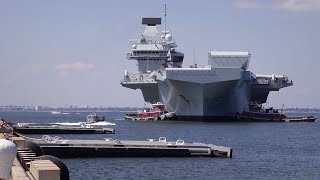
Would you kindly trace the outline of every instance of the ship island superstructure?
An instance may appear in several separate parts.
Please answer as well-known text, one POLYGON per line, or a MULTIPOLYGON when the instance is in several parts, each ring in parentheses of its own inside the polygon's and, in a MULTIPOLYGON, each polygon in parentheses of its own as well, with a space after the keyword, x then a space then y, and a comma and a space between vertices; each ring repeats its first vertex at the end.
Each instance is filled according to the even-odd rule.
POLYGON ((179 120, 227 121, 235 119, 236 114, 248 111, 251 104, 262 104, 266 102, 270 91, 278 91, 282 88, 293 85, 286 75, 258 75, 248 70, 251 55, 249 52, 227 51, 212 51, 208 53, 208 64, 204 67, 199 67, 195 66, 186 68, 182 66, 184 55, 176 50, 177 46, 169 31, 164 31, 160 34, 156 26, 161 24, 161 18, 143 18, 141 23, 147 26, 141 38, 136 40, 131 40, 131 51, 127 55, 128 60, 138 60, 138 74, 130 74, 126 69, 124 78, 121 82, 122 86, 133 89, 141 89, 145 101, 153 103, 158 101, 164 103, 167 111, 175 113, 179 120))
POLYGON ((153 76, 154 72, 163 72, 165 68, 171 67, 174 68, 178 68, 182 67, 183 57, 184 59, 184 54, 175 50, 177 46, 171 35, 169 31, 164 31, 160 33, 156 25, 161 24, 161 18, 142 18, 142 24, 146 25, 145 31, 140 39, 134 39, 130 40, 131 48, 131 52, 127 53, 127 59, 132 60, 137 60, 138 64, 138 74, 129 74, 127 70, 125 72, 125 76, 122 82, 121 81, 122 86, 133 89, 141 89, 145 102, 158 102, 161 100, 159 98, 158 83, 153 76))

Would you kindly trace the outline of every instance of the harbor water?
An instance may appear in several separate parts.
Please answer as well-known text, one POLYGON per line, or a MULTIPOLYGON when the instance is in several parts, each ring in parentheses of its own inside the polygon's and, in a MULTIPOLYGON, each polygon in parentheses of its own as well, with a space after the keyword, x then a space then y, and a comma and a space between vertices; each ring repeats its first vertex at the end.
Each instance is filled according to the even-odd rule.
MULTIPOLYGON (((106 121, 117 124, 109 127, 116 129, 116 134, 64 135, 58 135, 65 139, 99 139, 108 138, 124 140, 136 140, 157 139, 160 137, 165 137, 169 140, 175 141, 178 139, 182 139, 187 142, 199 142, 219 145, 233 148, 233 159, 223 158, 193 157, 187 158, 91 158, 63 159, 69 169, 71 179, 320 179, 320 120, 318 119, 313 123, 273 123, 269 122, 261 123, 219 123, 197 122, 150 122, 128 121, 123 120, 124 112, 102 112, 98 115, 106 117, 106 121)), ((29 123, 33 122, 42 123, 70 122, 72 123, 84 121, 89 113, 50 114, 49 112, 0 112, 0 116, 10 122, 29 123)), ((286 115, 303 116, 315 115, 320 119, 320 114, 288 114, 286 115)), ((37 134, 32 137, 42 137, 37 134)))

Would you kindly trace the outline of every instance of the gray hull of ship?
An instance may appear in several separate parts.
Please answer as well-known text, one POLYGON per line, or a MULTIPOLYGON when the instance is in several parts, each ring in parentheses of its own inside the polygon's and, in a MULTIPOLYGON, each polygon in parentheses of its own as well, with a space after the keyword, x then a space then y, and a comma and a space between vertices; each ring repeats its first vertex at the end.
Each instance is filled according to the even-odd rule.
POLYGON ((209 83, 200 83, 170 80, 159 82, 159 89, 161 93, 161 99, 166 105, 167 110, 174 112, 177 114, 179 120, 204 121, 233 121, 236 114, 237 113, 248 110, 248 105, 250 101, 250 90, 251 88, 250 83, 237 80, 209 83))

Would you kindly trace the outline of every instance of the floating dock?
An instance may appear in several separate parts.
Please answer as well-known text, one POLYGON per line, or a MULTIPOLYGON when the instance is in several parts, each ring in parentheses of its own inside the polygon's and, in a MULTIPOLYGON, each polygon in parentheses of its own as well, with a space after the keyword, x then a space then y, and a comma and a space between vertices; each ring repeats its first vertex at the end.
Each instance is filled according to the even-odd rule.
POLYGON ((70 140, 52 139, 47 137, 42 140, 31 140, 38 144, 43 150, 44 154, 51 155, 61 158, 95 157, 188 157, 195 156, 218 157, 232 158, 232 149, 227 147, 217 146, 212 144, 192 143, 186 143, 182 140, 172 141, 167 141, 166 138, 162 137, 157 140, 153 139, 149 139, 146 141, 112 140, 113 139, 99 140, 70 140))
MULTIPOLYGON (((17 132, 19 130, 31 130, 32 133, 36 133, 32 129, 34 129, 40 133, 44 133, 45 130, 49 129, 48 133, 52 127, 35 126, 21 127, 16 126, 12 128, 4 122, 4 125, 9 127, 2 130, 16 134, 18 137, 11 137, 16 139, 16 144, 21 144, 17 146, 22 148, 26 147, 31 149, 29 150, 21 149, 21 155, 17 155, 22 160, 27 162, 22 164, 28 167, 28 161, 38 158, 33 154, 41 151, 45 155, 51 155, 60 158, 98 157, 189 157, 196 156, 232 158, 232 149, 228 147, 218 146, 213 144, 193 143, 187 143, 183 140, 179 139, 175 141, 167 141, 166 137, 161 137, 158 139, 149 139, 145 141, 125 140, 112 139, 108 138, 104 140, 74 140, 62 139, 58 136, 50 137, 49 135, 45 135, 40 139, 27 137, 17 132), (43 128, 43 131, 39 130, 43 128)), ((52 132, 56 133, 59 126, 56 126, 52 132)), ((90 130, 93 128, 85 128, 90 130)))
POLYGON ((21 126, 13 125, 13 128, 14 132, 25 134, 114 134, 115 132, 115 130, 110 128, 106 128, 86 127, 73 127, 56 125, 40 126, 34 126, 30 125, 26 126, 21 126))

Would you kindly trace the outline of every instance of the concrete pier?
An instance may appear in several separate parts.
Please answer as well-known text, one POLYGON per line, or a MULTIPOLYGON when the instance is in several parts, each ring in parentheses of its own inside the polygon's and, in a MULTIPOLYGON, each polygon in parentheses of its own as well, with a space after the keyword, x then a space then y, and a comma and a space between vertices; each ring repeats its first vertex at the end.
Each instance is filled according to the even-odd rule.
POLYGON ((163 136, 157 140, 151 139, 144 141, 114 140, 110 139, 102 140, 63 140, 59 139, 51 140, 32 140, 36 143, 43 149, 44 154, 52 155, 61 158, 93 157, 187 157, 196 156, 217 157, 221 157, 232 158, 232 149, 227 147, 217 146, 212 144, 192 143, 186 143, 182 140, 172 141, 168 141, 163 136))

